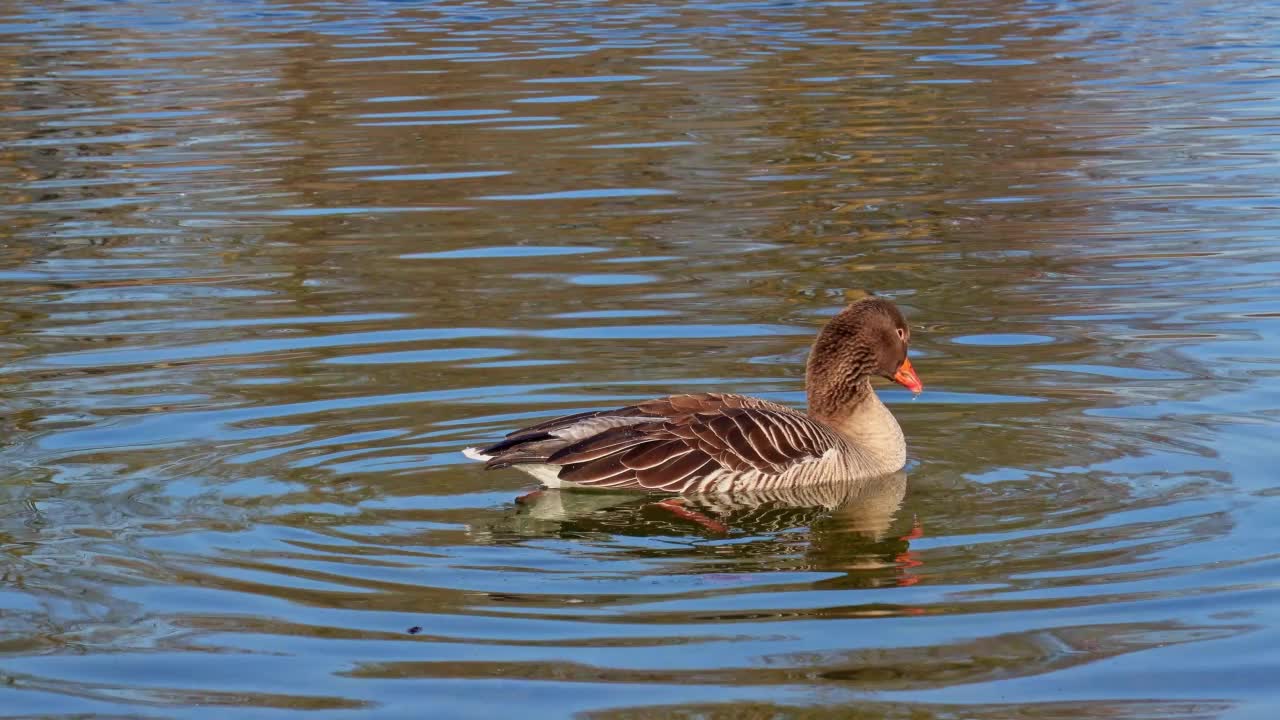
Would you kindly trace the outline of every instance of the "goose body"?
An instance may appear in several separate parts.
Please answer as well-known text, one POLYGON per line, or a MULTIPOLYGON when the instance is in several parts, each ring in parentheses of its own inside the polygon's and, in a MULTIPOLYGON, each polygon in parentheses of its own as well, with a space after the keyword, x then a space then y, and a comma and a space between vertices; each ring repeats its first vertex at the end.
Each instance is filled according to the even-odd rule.
POLYGON ((899 310, 887 300, 871 298, 850 305, 825 325, 810 351, 806 381, 809 403, 807 414, 773 402, 735 394, 709 393, 667 396, 619 408, 560 417, 512 432, 502 441, 482 449, 468 448, 462 452, 471 458, 485 461, 488 469, 515 467, 533 476, 549 487, 573 486, 656 491, 686 494, 710 494, 758 490, 765 491, 871 478, 893 473, 905 466, 906 450, 902 429, 870 385, 873 375, 891 378, 918 393, 923 388, 906 355, 910 332, 899 310))

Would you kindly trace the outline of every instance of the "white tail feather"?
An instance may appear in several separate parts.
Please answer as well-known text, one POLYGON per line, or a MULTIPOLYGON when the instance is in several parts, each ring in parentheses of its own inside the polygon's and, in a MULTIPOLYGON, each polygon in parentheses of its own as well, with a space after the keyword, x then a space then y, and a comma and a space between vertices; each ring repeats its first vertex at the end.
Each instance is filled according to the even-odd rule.
MULTIPOLYGON (((536 478, 548 488, 573 487, 574 483, 565 483, 559 479, 558 475, 561 466, 536 463, 531 464, 523 463, 513 467, 536 478)), ((480 452, 479 448, 470 447, 462 449, 462 454, 470 459, 480 461, 487 461, 493 457, 480 452)))

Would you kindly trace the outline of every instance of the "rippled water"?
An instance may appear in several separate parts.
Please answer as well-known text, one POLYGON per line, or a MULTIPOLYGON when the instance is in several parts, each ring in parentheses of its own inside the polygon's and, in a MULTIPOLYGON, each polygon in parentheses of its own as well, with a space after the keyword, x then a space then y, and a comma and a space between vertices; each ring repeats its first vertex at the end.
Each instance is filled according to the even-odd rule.
POLYGON ((1280 479, 1274 467, 1280 418, 1280 14, 1267 2, 1006 1, 766 2, 102 2, 7 4, 0 20, 0 304, 3 399, 0 492, 0 715, 148 717, 313 717, 872 718, 1272 717, 1280 697, 1280 479), (671 392, 718 388, 801 404, 804 352, 822 319, 867 290, 894 298, 909 314, 924 396, 881 388, 910 438, 908 472, 863 495, 746 498, 703 506, 708 524, 654 510, 648 497, 551 493, 516 504, 531 483, 516 472, 486 473, 457 452, 535 418, 671 392))

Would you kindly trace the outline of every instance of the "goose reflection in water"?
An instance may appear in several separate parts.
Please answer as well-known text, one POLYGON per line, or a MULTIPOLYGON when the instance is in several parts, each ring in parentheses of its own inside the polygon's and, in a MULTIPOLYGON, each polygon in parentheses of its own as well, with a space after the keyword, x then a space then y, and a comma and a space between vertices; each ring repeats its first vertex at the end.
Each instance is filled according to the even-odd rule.
POLYGON ((496 543, 546 537, 589 539, 603 535, 627 537, 696 537, 701 540, 734 542, 734 557, 725 559, 725 571, 732 573, 731 560, 757 558, 762 561, 783 559, 783 567, 757 567, 753 563, 749 570, 808 570, 852 573, 838 583, 842 587, 873 587, 913 585, 919 580, 913 572, 921 563, 910 550, 910 542, 924 534, 920 523, 914 518, 898 517, 907 486, 907 475, 900 471, 882 477, 775 489, 755 489, 661 499, 629 492, 542 489, 520 497, 500 520, 486 529, 496 543), (797 549, 804 559, 795 563, 797 549))

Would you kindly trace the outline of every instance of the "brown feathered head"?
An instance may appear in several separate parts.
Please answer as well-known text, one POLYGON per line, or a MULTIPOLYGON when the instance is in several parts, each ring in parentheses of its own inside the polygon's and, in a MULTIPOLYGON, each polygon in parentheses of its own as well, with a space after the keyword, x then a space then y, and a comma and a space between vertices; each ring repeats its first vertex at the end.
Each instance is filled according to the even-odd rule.
POLYGON ((876 375, 890 379, 918 394, 924 388, 907 356, 910 337, 910 330, 901 312, 891 301, 873 296, 853 303, 831 319, 819 334, 812 347, 807 366, 807 381, 811 407, 851 402, 860 392, 865 378, 876 375))

